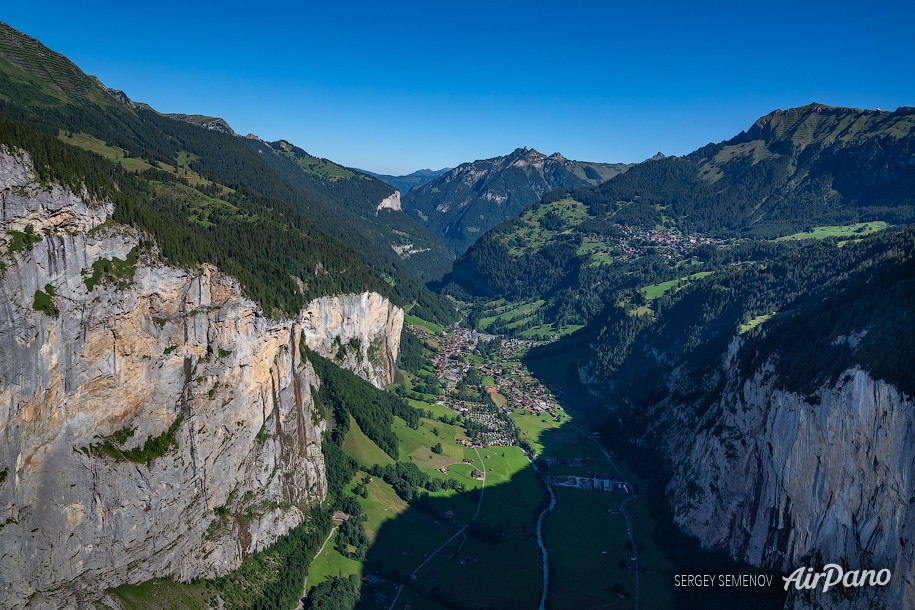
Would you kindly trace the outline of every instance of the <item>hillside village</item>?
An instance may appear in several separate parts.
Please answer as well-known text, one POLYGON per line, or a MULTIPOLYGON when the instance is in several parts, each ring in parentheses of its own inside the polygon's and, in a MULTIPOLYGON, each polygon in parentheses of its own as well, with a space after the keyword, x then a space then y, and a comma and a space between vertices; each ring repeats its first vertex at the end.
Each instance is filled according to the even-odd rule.
POLYGON ((520 360, 521 356, 538 343, 530 340, 504 339, 463 328, 438 334, 416 325, 408 324, 408 328, 427 345, 436 347, 432 360, 436 377, 442 381, 443 393, 437 396, 436 404, 445 406, 466 419, 468 436, 467 446, 476 447, 508 445, 516 444, 517 438, 509 415, 518 410, 559 421, 561 411, 552 392, 532 375, 520 360), (479 399, 467 399, 476 391, 479 399), (474 385, 470 392, 465 388, 474 385))
POLYGON ((618 257, 622 260, 641 257, 654 252, 669 261, 692 255, 702 245, 722 245, 723 240, 696 234, 682 234, 669 229, 650 229, 634 225, 633 226, 616 224, 616 234, 611 235, 594 233, 583 234, 583 247, 596 254, 601 251, 618 257))

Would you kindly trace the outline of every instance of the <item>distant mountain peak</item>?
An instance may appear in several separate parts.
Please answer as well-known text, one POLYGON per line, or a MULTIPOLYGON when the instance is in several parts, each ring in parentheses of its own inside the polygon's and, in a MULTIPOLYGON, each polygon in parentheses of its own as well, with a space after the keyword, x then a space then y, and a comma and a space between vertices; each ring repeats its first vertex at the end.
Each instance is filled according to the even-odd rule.
POLYGON ((545 193, 555 189, 571 190, 600 184, 628 169, 628 164, 594 163, 570 160, 557 152, 548 156, 533 148, 519 147, 507 155, 463 163, 456 168, 422 186, 403 192, 403 209, 444 238, 454 254, 459 255, 482 234, 503 220, 517 216, 526 208, 540 200, 545 193))
POLYGON ((427 168, 418 170, 404 176, 408 178, 415 177, 436 177, 453 169, 449 167, 445 167, 438 170, 432 170, 427 168))
POLYGON ((667 156, 663 153, 659 151, 654 155, 648 159, 646 160, 649 161, 658 161, 667 158, 667 156))
MULTIPOLYGON (((775 110, 761 117, 746 131, 729 141, 730 144, 737 145, 751 141, 758 140, 770 146, 776 143, 786 143, 796 147, 803 147, 816 142, 850 141, 870 137, 883 130, 885 126, 893 122, 893 115, 898 113, 877 110, 830 106, 818 103, 812 103, 807 105, 793 108, 775 110)), ((778 151, 768 151, 773 154, 779 154, 778 151)))

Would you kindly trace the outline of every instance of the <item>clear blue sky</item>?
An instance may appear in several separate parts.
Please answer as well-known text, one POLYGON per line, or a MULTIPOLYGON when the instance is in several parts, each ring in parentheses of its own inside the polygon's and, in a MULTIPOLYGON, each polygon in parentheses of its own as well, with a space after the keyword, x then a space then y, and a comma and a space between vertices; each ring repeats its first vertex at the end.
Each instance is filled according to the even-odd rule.
POLYGON ((5 3, 0 18, 74 60, 85 71, 161 111, 208 114, 223 117, 239 132, 292 141, 310 152, 348 165, 389 173, 403 173, 424 167, 436 168, 503 154, 521 145, 591 161, 639 161, 657 152, 682 155, 708 142, 729 138, 769 111, 818 101, 825 104, 888 109, 915 104, 913 24, 915 2, 814 2, 799 8, 788 2, 745 3, 528 1, 522 2, 299 2, 281 7, 271 3, 135 2, 44 3, 37 0, 5 3))

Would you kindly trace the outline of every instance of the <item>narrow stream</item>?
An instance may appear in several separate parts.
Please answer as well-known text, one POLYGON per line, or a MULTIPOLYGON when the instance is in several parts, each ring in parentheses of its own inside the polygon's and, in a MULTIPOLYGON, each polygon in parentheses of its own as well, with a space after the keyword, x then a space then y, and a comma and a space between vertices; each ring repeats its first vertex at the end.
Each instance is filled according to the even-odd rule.
POLYGON ((550 495, 550 503, 538 516, 536 531, 538 545, 541 551, 543 563, 543 589, 542 596, 540 601, 539 610, 545 610, 545 606, 548 593, 549 582, 548 553, 542 537, 542 526, 544 518, 548 512, 552 511, 556 503, 556 498, 552 488, 540 472, 536 465, 527 452, 522 449, 529 462, 543 482, 550 495))
POLYGON ((542 525, 545 515, 553 509, 556 503, 555 495, 549 484, 546 484, 548 490, 551 498, 549 506, 540 513, 537 523, 537 538, 538 544, 541 550, 543 561, 543 590, 539 608, 541 610, 545 610, 545 606, 547 598, 549 581, 548 572, 548 553, 542 538, 542 525))

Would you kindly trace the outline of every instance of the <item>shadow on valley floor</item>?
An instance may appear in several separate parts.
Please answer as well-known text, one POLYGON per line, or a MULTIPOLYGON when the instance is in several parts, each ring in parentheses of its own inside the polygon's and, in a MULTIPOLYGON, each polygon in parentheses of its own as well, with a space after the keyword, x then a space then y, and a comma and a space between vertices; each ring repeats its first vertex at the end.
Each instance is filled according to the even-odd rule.
MULTIPOLYGON (((551 499, 540 475, 520 447, 488 447, 472 451, 473 463, 461 462, 447 466, 449 477, 465 471, 485 473, 485 480, 474 480, 474 488, 460 493, 434 493, 407 506, 399 502, 391 487, 374 476, 367 486, 368 496, 363 503, 369 518, 367 525, 372 542, 365 561, 361 608, 410 608, 488 609, 539 608, 543 587, 543 558, 538 544, 537 519, 551 499), (386 501, 389 509, 381 514, 376 508, 386 501)), ((627 495, 623 492, 564 489, 557 490, 558 504, 544 519, 542 536, 550 555, 548 608, 584 607, 633 608, 634 582, 625 526, 617 511, 627 495), (583 519, 587 514, 608 522, 590 525, 583 519)), ((538 468, 547 477, 563 474, 589 476, 589 469, 610 467, 597 448, 572 427, 546 429, 540 436, 537 449, 556 458, 552 466, 541 457, 537 459, 538 468)))
POLYGON ((590 398, 568 392, 569 354, 545 351, 528 358, 528 365, 556 394, 571 416, 558 423, 548 416, 516 413, 514 419, 535 462, 519 447, 462 448, 443 463, 420 467, 427 476, 462 481, 467 491, 438 490, 408 504, 381 475, 380 469, 365 465, 349 486, 360 489, 357 499, 366 517, 365 527, 370 542, 364 562, 340 567, 331 560, 323 569, 323 578, 354 573, 362 578, 359 608, 498 610, 539 608, 544 584, 543 558, 538 543, 537 518, 549 504, 548 480, 556 496, 555 507, 543 518, 542 539, 549 555, 546 608, 645 608, 782 608, 785 596, 777 585, 766 590, 723 588, 674 588, 674 575, 760 573, 752 568, 736 564, 723 554, 704 551, 676 528, 663 494, 665 482, 663 465, 650 454, 634 452, 590 398))

